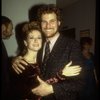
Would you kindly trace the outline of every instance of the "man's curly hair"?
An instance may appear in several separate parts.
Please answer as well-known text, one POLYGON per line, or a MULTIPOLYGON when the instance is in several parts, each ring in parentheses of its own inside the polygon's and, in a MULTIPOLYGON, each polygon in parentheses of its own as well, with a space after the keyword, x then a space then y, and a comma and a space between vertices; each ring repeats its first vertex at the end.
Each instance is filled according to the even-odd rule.
POLYGON ((54 4, 46 4, 48 5, 44 5, 38 9, 38 17, 41 22, 41 18, 42 14, 55 13, 57 16, 57 20, 60 20, 61 22, 61 14, 59 13, 61 13, 59 8, 56 8, 58 7, 54 4))

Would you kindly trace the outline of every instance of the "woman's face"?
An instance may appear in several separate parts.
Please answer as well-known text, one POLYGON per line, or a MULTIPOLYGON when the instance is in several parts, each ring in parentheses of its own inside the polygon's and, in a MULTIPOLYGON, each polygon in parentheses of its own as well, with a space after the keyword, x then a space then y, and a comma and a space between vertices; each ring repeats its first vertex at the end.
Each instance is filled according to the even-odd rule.
POLYGON ((92 44, 86 43, 83 45, 84 50, 85 49, 90 49, 92 46, 92 44))
POLYGON ((42 44, 42 39, 41 32, 37 30, 33 30, 33 31, 29 33, 26 41, 24 41, 25 44, 28 50, 37 51, 41 48, 42 44))

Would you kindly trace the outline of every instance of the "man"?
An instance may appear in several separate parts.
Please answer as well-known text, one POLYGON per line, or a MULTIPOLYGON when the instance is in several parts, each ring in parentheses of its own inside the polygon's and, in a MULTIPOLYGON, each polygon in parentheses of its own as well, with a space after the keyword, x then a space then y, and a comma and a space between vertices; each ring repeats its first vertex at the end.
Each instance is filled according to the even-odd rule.
MULTIPOLYGON (((60 15, 60 11, 55 5, 49 4, 50 5, 45 5, 41 7, 38 11, 39 20, 40 22, 42 31, 46 39, 46 40, 42 49, 39 53, 38 56, 38 62, 42 65, 40 66, 41 72, 41 77, 42 78, 38 77, 37 78, 40 83, 40 85, 32 90, 33 93, 37 95, 41 96, 41 100, 78 100, 80 91, 82 88, 84 82, 83 81, 84 71, 83 64, 83 60, 79 44, 77 41, 69 39, 58 32, 61 22, 60 15), (82 69, 81 74, 76 76, 70 77, 68 77, 64 80, 53 84, 49 84, 45 82, 47 80, 55 76, 58 71, 62 69, 62 67, 66 65, 66 64, 71 61, 72 61, 72 65, 81 65, 82 69), (48 58, 47 57, 45 62, 44 60, 45 54, 45 49, 47 40, 48 42, 49 40, 50 52, 48 58)), ((22 68, 23 70, 25 69, 20 63, 18 68, 17 66, 19 62, 18 61, 15 63, 13 63, 13 69, 18 73, 22 73, 22 68)), ((19 59, 21 60, 21 56, 19 59)), ((22 62, 24 63, 25 62, 21 61, 22 62)))
MULTIPOLYGON (((1 96, 2 100, 7 100, 5 99, 10 97, 9 90, 10 86, 9 88, 10 85, 9 80, 10 82, 9 77, 9 69, 8 56, 7 51, 3 42, 3 40, 1 40, 2 48, 2 58, 1 73, 1 87, 2 91, 1 92, 1 96)), ((2 39, 9 39, 12 34, 13 27, 12 22, 8 17, 4 16, 2 16, 2 20, 1 31, 2 35, 1 33, 2 36, 2 39)))

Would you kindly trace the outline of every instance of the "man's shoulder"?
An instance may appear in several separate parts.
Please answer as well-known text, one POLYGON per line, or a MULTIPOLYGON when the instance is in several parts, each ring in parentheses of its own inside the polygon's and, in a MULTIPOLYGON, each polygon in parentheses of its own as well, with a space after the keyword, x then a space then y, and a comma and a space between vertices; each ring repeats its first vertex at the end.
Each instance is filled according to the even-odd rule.
POLYGON ((73 44, 80 44, 79 41, 78 41, 75 39, 62 35, 61 34, 62 40, 63 40, 67 43, 71 44, 75 43, 73 44))

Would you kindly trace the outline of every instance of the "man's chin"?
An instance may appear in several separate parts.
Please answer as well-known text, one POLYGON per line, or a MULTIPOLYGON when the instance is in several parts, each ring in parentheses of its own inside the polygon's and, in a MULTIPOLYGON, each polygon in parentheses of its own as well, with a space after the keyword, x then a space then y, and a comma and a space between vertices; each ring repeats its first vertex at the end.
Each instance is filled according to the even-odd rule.
POLYGON ((51 38, 56 35, 57 31, 56 32, 52 31, 48 32, 50 31, 46 32, 48 31, 45 31, 44 34, 46 38, 51 38))
POLYGON ((7 37, 3 37, 3 39, 9 39, 11 36, 7 37))
POLYGON ((54 36, 53 35, 46 35, 46 38, 50 38, 54 36))

